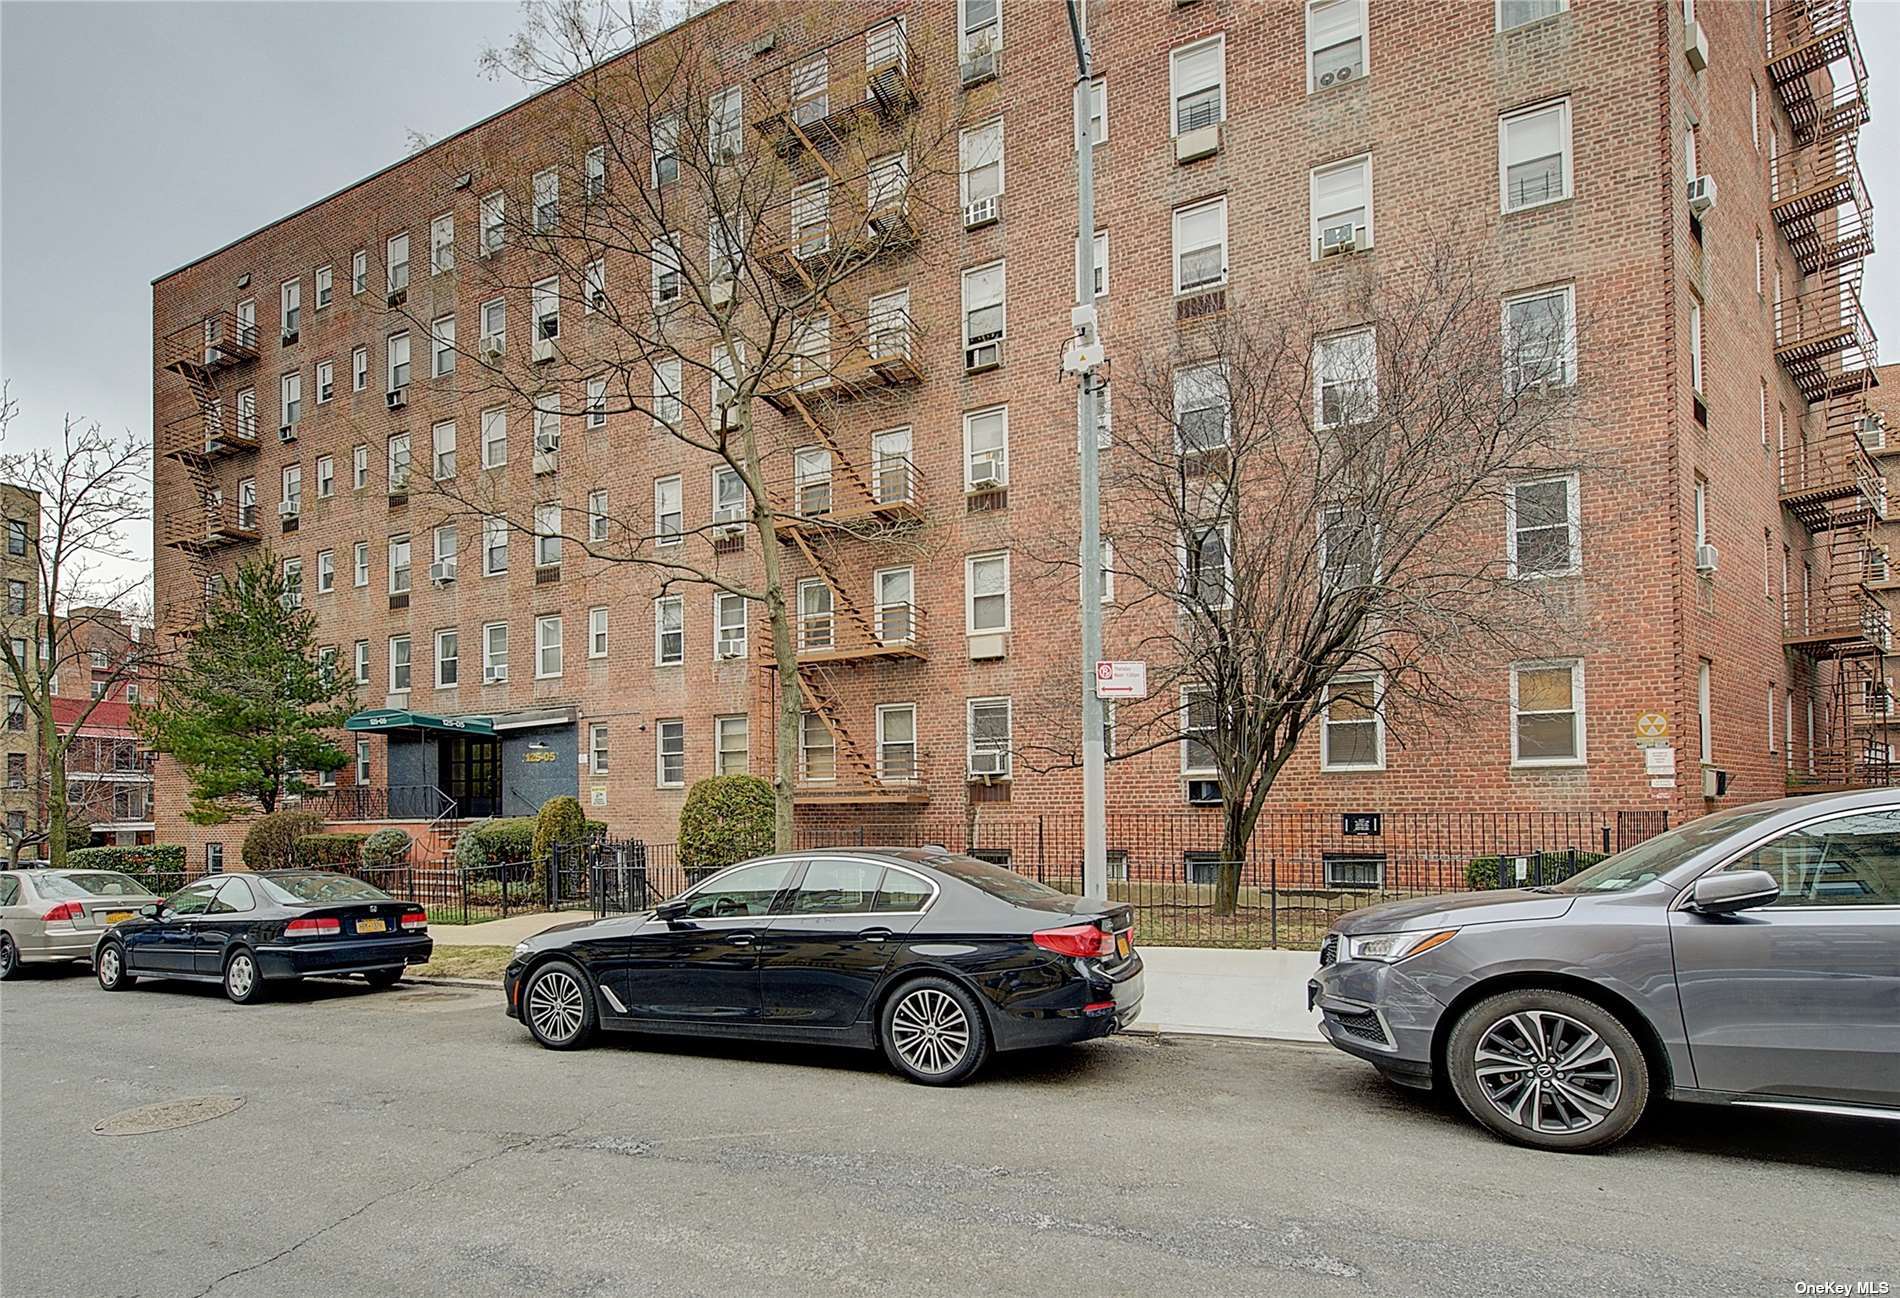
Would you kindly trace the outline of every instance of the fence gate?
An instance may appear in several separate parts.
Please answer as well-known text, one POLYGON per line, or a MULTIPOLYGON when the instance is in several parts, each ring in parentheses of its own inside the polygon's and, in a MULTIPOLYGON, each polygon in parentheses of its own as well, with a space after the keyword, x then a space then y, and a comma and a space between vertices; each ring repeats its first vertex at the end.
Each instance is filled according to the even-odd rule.
POLYGON ((660 898, 649 875, 648 849, 644 841, 604 839, 588 845, 587 881, 593 908, 597 916, 632 912, 648 909, 660 898))

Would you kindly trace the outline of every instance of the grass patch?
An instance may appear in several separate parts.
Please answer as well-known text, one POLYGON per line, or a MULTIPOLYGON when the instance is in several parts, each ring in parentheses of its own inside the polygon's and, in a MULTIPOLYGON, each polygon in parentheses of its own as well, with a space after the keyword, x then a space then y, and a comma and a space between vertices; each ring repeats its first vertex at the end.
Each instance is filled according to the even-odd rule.
POLYGON ((408 974, 412 977, 436 977, 498 980, 512 957, 512 946, 458 946, 436 945, 427 964, 409 967, 408 974))

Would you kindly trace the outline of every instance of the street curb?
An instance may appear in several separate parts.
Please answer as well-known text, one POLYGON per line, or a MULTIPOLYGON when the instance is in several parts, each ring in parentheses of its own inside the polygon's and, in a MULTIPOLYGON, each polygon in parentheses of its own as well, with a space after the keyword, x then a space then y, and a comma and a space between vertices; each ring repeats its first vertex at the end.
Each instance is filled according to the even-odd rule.
POLYGON ((1330 1044, 1322 1039, 1228 1032, 1211 1029, 1138 1023, 1121 1030, 1124 1036, 1141 1035, 1159 1039, 1167 1037, 1202 1037, 1220 1040, 1261 1042, 1305 1046, 1321 1046, 1330 1044))
POLYGON ((444 977, 405 977, 401 980, 406 984, 483 989, 501 991, 503 986, 500 980, 490 980, 444 977))

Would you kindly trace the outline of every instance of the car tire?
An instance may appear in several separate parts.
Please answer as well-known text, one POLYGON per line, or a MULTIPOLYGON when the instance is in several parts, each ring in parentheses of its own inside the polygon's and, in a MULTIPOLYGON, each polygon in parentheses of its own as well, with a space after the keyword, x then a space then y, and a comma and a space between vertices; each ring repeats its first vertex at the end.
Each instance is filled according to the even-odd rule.
POLYGON ((568 1050, 581 1048, 591 1040, 598 1022, 593 992, 586 975, 578 966, 566 960, 556 959, 540 966, 530 975, 521 992, 521 1020, 540 1044, 549 1049, 568 1050))
POLYGON ((0 981, 6 981, 19 975, 22 971, 22 964, 16 944, 9 934, 0 933, 0 981))
POLYGON ((395 985, 402 977, 404 970, 400 968, 372 970, 364 974, 365 981, 371 988, 382 989, 395 985))
POLYGON ((945 1086, 961 1084, 977 1072, 992 1054, 987 1021, 977 998, 957 982, 933 975, 904 983, 886 999, 879 1017, 879 1040, 891 1066, 911 1080, 922 1084, 945 1086))
POLYGON ((248 948, 238 947, 225 962, 223 977, 224 992, 232 1002, 242 1005, 257 1003, 265 998, 265 982, 255 956, 248 948))
POLYGON ((1514 1143, 1551 1151, 1578 1152, 1603 1149, 1626 1136, 1647 1108, 1651 1087, 1649 1065, 1635 1036, 1618 1017, 1600 1005, 1575 994, 1552 989, 1528 988, 1487 997, 1462 1013, 1447 1041, 1445 1061, 1451 1087, 1467 1113, 1494 1133, 1514 1143))
POLYGON ((95 963, 95 972, 101 987, 107 991, 119 991, 128 989, 136 984, 138 978, 127 971, 124 946, 119 941, 105 943, 99 950, 95 963))

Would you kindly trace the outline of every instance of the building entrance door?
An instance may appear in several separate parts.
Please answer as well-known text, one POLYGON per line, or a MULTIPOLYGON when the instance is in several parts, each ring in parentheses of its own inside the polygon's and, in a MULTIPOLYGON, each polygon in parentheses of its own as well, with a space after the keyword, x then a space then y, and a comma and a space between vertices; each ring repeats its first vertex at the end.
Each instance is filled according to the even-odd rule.
POLYGON ((471 819, 500 815, 501 788, 500 773, 500 742, 497 738, 454 735, 444 737, 439 743, 441 788, 457 803, 459 819, 471 819))

